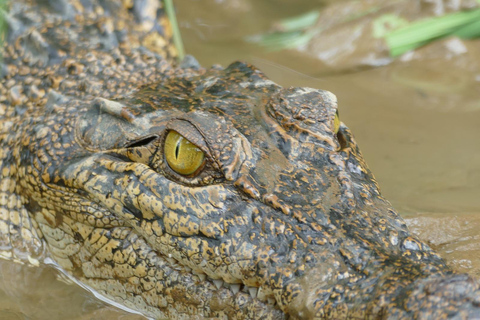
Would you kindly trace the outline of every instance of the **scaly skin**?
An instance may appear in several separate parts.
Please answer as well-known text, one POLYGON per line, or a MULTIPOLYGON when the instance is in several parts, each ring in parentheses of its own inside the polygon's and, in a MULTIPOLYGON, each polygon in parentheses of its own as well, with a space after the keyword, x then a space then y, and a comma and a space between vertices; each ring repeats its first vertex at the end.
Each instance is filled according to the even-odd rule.
POLYGON ((9 27, 0 83, 0 256, 13 260, 35 262, 49 256, 66 272, 107 297, 154 318, 187 319, 219 318, 224 319, 455 319, 480 318, 480 292, 478 283, 469 276, 455 274, 431 248, 410 235, 403 221, 382 196, 348 128, 342 124, 337 135, 333 127, 337 104, 333 93, 307 88, 280 88, 249 64, 235 63, 225 68, 203 69, 190 59, 175 68, 168 62, 176 53, 170 44, 169 25, 161 10, 151 10, 155 2, 124 3, 87 1, 67 3, 53 0, 40 6, 29 1, 13 5, 8 16, 9 27), (164 139, 169 130, 177 131, 201 149, 207 157, 206 165, 197 175, 188 177, 175 173, 164 160, 164 139))

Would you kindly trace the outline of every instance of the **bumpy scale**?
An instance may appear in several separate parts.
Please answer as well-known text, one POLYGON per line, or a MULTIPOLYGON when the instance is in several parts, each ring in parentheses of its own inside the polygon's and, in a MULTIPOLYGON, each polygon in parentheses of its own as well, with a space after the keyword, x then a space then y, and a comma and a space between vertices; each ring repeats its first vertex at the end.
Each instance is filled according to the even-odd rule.
POLYGON ((149 317, 176 319, 409 319, 480 318, 480 292, 478 282, 466 275, 455 274, 434 251, 411 235, 402 220, 382 196, 348 128, 336 120, 337 98, 329 92, 307 88, 281 88, 251 65, 237 62, 226 68, 203 69, 191 57, 175 68, 171 61, 177 53, 171 43, 169 22, 164 16, 161 2, 152 1, 22 1, 11 1, 8 13, 2 13, 8 25, 0 85, 0 257, 34 264, 49 256, 66 272, 98 292, 149 317), (166 148, 165 139, 173 131, 182 136, 199 155, 192 157, 195 167, 184 172, 167 163, 167 151, 177 159, 183 147, 178 144, 166 148))

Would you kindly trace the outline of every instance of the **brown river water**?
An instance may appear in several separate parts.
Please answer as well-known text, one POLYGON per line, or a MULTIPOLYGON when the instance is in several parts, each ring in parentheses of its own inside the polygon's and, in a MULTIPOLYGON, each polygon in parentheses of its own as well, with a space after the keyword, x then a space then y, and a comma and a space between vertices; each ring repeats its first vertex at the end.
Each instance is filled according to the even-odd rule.
MULTIPOLYGON (((269 52, 258 46, 243 42, 243 37, 265 32, 277 20, 313 9, 328 1, 288 0, 176 0, 178 18, 187 52, 193 55, 206 67, 216 64, 225 66, 236 60, 248 61, 257 66, 274 81, 284 86, 304 86, 328 90, 337 95, 341 120, 351 128, 370 167, 378 180, 384 195, 406 220, 412 231, 436 250, 456 269, 480 277, 480 67, 480 58, 461 62, 443 57, 411 62, 398 62, 376 68, 364 68, 357 70, 337 68, 326 72, 317 59, 297 51, 269 52)), ((32 268, 0 260, 0 319, 144 319, 103 303, 91 294, 66 280, 50 267, 32 268)), ((466 46, 473 57, 480 57, 480 45, 473 43, 466 46)))

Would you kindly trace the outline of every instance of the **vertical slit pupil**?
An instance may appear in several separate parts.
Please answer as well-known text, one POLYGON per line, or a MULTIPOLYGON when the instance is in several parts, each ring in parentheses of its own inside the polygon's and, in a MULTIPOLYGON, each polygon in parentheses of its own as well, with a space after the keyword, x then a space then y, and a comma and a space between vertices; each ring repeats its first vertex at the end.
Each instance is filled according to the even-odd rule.
POLYGON ((182 140, 179 140, 176 145, 175 152, 175 157, 178 159, 180 147, 180 141, 182 140))

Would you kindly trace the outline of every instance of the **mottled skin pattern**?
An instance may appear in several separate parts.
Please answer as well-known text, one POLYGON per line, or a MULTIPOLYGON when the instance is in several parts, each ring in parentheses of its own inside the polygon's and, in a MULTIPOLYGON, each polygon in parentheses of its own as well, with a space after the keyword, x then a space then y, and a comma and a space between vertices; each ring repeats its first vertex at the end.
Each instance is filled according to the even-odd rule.
POLYGON ((455 274, 435 252, 411 235, 402 220, 382 196, 348 128, 342 124, 337 135, 333 129, 337 103, 333 93, 306 88, 282 88, 267 79, 260 71, 245 63, 235 63, 226 68, 203 69, 190 59, 175 69, 168 61, 177 54, 170 45, 169 26, 156 2, 83 1, 68 3, 51 0, 40 5, 29 2, 13 4, 7 17, 9 26, 0 82, 0 257, 33 263, 46 257, 53 259, 64 271, 109 298, 154 318, 185 319, 458 319, 480 319, 480 292, 478 283, 469 276, 455 274), (205 167, 196 176, 182 176, 173 171, 164 160, 164 140, 168 131, 175 130, 203 150, 207 159, 205 167))

